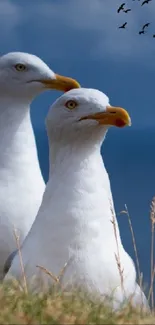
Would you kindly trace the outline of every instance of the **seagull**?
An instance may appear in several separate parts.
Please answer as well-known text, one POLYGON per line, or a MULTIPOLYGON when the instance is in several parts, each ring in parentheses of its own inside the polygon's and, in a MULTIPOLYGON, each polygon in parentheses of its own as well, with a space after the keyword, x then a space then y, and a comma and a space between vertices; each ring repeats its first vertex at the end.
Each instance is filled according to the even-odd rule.
POLYGON ((143 30, 151 24, 149 23, 147 23, 143 25, 142 30, 143 30))
POLYGON ((131 9, 127 9, 122 11, 125 13, 127 13, 131 11, 131 9))
POLYGON ((52 89, 66 91, 75 87, 79 87, 79 85, 75 80, 55 74, 39 57, 30 54, 18 52, 12 52, 4 55, 0 57, 0 146, 0 237, 0 280, 4 275, 4 268, 5 262, 10 254, 16 249, 16 243, 13 232, 16 227, 20 236, 20 241, 23 241, 30 229, 40 206, 45 186, 40 169, 39 164, 35 139, 30 117, 30 105, 33 99, 38 95, 48 89, 52 89))
MULTIPOLYGON (((111 106, 108 98, 101 90, 81 88, 69 91, 56 100, 49 111, 46 122, 49 145, 50 167, 50 174, 41 206, 31 229, 21 248, 22 259, 28 288, 33 291, 39 290, 39 279, 46 291, 52 283, 52 278, 47 275, 47 271, 57 276, 66 264, 67 266, 61 280, 63 287, 81 287, 97 293, 100 297, 113 296, 114 301, 113 308, 118 309, 125 299, 130 299, 134 305, 147 304, 145 296, 136 282, 136 271, 132 260, 123 246, 115 213, 109 177, 104 165, 101 154, 101 147, 109 127, 114 126, 121 128, 132 124, 127 111, 122 108, 111 106), (116 258, 119 254, 120 264, 123 271, 123 288, 116 258)), ((16 253, 9 271, 5 277, 5 281, 15 278, 21 282, 20 258, 16 253)))
POLYGON ((127 24, 127 23, 128 22, 126 22, 118 28, 120 29, 122 29, 120 28, 125 29, 125 27, 127 24))
POLYGON ((145 4, 147 4, 151 1, 153 0, 144 0, 141 5, 142 6, 145 4))
POLYGON ((118 13, 122 10, 124 9, 125 3, 122 3, 118 9, 117 12, 118 13))

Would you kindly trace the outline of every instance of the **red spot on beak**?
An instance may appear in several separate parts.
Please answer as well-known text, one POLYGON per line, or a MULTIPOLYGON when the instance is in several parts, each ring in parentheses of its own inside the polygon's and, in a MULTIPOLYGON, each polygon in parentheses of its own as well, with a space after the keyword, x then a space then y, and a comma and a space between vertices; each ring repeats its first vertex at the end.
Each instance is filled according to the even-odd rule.
POLYGON ((117 120, 116 118, 116 126, 119 127, 124 127, 126 124, 123 120, 118 118, 117 120))

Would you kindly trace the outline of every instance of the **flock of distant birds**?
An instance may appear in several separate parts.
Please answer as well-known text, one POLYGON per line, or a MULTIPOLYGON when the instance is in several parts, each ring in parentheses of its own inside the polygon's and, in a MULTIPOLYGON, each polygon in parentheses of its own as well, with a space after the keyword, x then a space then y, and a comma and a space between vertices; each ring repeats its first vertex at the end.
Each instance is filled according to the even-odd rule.
MULTIPOLYGON (((125 3, 122 3, 117 10, 117 13, 120 13, 122 11, 125 13, 127 13, 131 11, 131 9, 129 8, 125 9, 125 3)), ((149 22, 147 23, 146 23, 141 27, 143 28, 139 31, 139 35, 147 33, 146 32, 146 28, 148 28, 150 24, 149 22)), ((125 22, 120 26, 117 28, 121 29, 125 29, 127 24, 127 22, 125 22)), ((142 1, 141 6, 145 5, 146 4, 147 4, 153 0, 145 0, 143 1, 142 1)), ((154 39, 155 38, 155 34, 153 34, 154 39)), ((136 0, 131 0, 134 1, 136 0)), ((141 1, 141 0, 137 0, 140 1, 141 1)))

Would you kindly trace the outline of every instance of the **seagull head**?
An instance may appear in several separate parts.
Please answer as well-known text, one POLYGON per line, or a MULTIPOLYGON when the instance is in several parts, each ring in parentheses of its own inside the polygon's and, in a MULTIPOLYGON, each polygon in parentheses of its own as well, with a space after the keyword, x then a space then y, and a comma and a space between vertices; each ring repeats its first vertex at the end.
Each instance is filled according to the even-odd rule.
POLYGON ((6 96, 19 97, 33 99, 37 95, 47 89, 53 89, 63 91, 67 91, 74 88, 81 87, 74 79, 59 75, 55 73, 38 57, 34 55, 29 54, 20 52, 13 52, 7 54, 0 57, 0 95, 6 96))
POLYGON ((65 138, 76 139, 80 137, 84 139, 85 137, 90 138, 90 137, 95 139, 95 135, 100 137, 100 135, 103 140, 103 136, 106 132, 110 126, 115 126, 120 128, 131 125, 131 121, 128 112, 124 109, 120 107, 115 107, 110 105, 108 97, 102 92, 98 90, 94 89, 78 88, 80 89, 73 89, 67 92, 57 99, 49 111, 48 115, 46 119, 46 123, 49 137, 51 134, 51 140, 57 134, 58 137, 65 138))

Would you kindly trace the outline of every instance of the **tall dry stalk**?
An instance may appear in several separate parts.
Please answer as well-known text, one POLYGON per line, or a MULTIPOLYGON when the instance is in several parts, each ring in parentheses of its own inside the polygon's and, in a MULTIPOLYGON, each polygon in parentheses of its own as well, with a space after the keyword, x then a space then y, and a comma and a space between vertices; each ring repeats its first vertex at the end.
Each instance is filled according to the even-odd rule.
POLYGON ((121 262, 119 248, 118 242, 117 231, 115 216, 115 213, 114 213, 111 201, 110 202, 110 206, 112 217, 111 223, 112 223, 114 231, 114 234, 116 242, 117 253, 115 253, 115 257, 117 265, 119 272, 121 283, 121 288, 125 296, 124 282, 123 273, 123 271, 124 271, 121 266, 121 262))
POLYGON ((14 226, 14 235, 16 242, 18 252, 19 256, 21 270, 22 276, 24 287, 24 291, 27 295, 28 294, 28 290, 27 285, 26 277, 24 269, 24 265, 22 257, 21 249, 20 244, 20 238, 14 226))
POLYGON ((120 214, 126 214, 127 216, 130 230, 133 244, 134 251, 136 263, 137 272, 138 276, 138 282, 140 286, 141 290, 142 284, 142 275, 140 271, 140 265, 138 255, 137 247, 134 233, 131 220, 129 212, 126 203, 125 206, 125 210, 121 211, 120 214))
POLYGON ((151 292, 151 304, 152 310, 154 307, 154 294, 153 290, 154 282, 155 270, 154 272, 155 267, 154 266, 154 233, 155 217, 155 196, 154 196, 151 203, 150 209, 150 213, 151 229, 151 271, 150 269, 151 273, 151 282, 150 286, 151 292))
MULTIPOLYGON (((133 244, 134 254, 135 254, 136 266, 138 277, 138 281, 137 281, 140 287, 141 291, 141 298, 143 302, 143 275, 140 271, 140 265, 139 261, 137 248, 136 241, 133 229, 131 220, 129 212, 126 203, 125 206, 125 210, 120 212, 123 213, 127 215, 129 227, 131 234, 133 244)), ((141 311, 143 310, 143 303, 141 307, 142 308, 141 311)))
POLYGON ((154 269, 152 273, 150 287, 148 295, 148 303, 150 301, 153 291, 154 282, 155 270, 155 266, 154 269))

